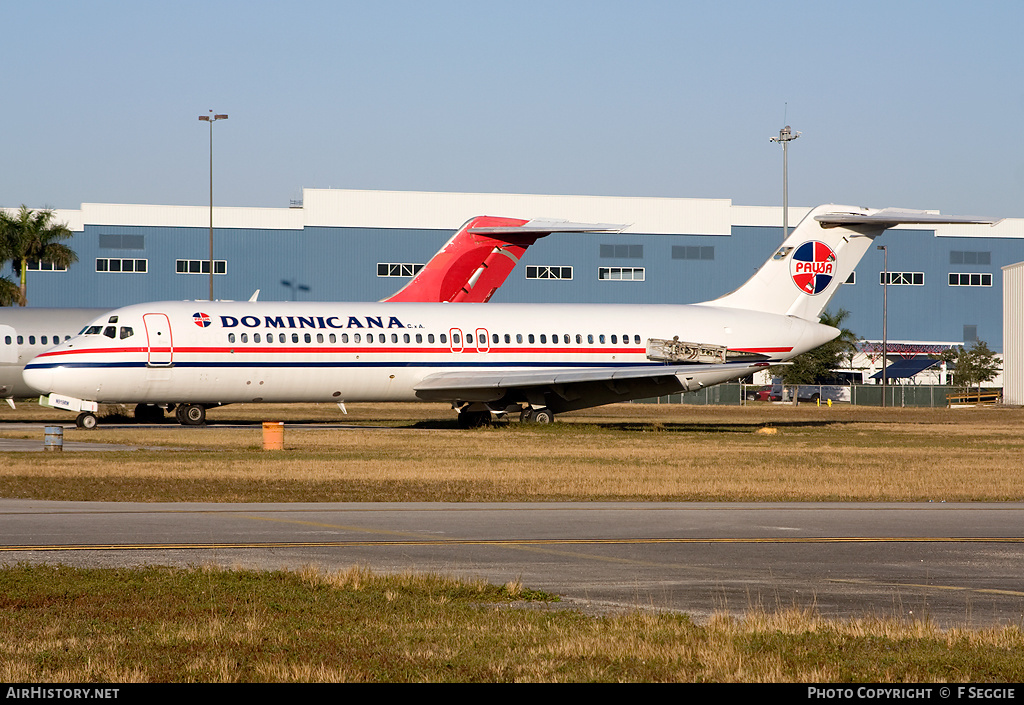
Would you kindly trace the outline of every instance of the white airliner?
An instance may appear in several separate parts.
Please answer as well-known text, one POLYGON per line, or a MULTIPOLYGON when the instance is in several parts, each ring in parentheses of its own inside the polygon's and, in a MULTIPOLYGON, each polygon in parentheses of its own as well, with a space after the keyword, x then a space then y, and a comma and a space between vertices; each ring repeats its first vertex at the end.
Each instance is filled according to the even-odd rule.
POLYGON ((0 398, 4 398, 10 406, 14 407, 13 399, 35 395, 39 392, 31 388, 23 381, 22 371, 26 363, 37 355, 80 332, 85 325, 110 309, 102 308, 33 308, 5 307, 0 309, 0 398))
POLYGON ((523 420, 550 422, 556 413, 614 402, 687 391, 742 377, 771 363, 786 360, 831 340, 839 331, 818 322, 820 313, 878 235, 898 224, 993 223, 991 219, 940 216, 924 212, 829 205, 813 209, 755 275, 736 291, 715 300, 693 305, 606 305, 516 304, 165 302, 127 306, 99 317, 78 336, 38 356, 27 365, 23 376, 30 386, 50 393, 43 402, 79 413, 79 426, 95 427, 97 402, 177 405, 177 419, 184 424, 203 424, 207 408, 228 403, 265 402, 344 402, 445 401, 458 408, 461 426, 474 426, 518 410, 523 420))
MULTIPOLYGON (((428 302, 486 302, 504 282, 528 247, 538 239, 556 232, 594 233, 620 232, 623 226, 538 219, 531 220, 478 216, 465 222, 445 244, 402 289, 383 301, 428 302)), ((31 396, 39 392, 25 385, 22 373, 26 363, 40 353, 82 331, 86 325, 110 309, 104 308, 30 308, 0 307, 0 396, 13 408, 14 398, 31 396)), ((135 414, 142 420, 157 420, 163 416, 162 409, 140 403, 135 414)))

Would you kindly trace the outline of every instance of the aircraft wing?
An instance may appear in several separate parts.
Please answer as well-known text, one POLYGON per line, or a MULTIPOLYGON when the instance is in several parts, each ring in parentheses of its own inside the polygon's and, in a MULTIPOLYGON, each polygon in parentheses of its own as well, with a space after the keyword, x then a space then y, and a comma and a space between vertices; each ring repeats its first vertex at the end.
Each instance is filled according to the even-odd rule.
POLYGON ((415 394, 424 401, 496 402, 505 399, 543 403, 557 412, 592 406, 597 398, 602 403, 650 397, 695 390, 751 374, 768 366, 766 361, 746 361, 720 364, 645 365, 617 367, 603 366, 588 368, 525 370, 509 369, 478 372, 443 372, 430 375, 414 386, 415 394))

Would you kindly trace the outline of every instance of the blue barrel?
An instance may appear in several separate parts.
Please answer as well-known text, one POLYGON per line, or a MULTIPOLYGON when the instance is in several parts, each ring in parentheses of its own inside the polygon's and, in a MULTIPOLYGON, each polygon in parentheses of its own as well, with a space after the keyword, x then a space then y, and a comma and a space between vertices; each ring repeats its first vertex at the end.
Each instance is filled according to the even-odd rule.
POLYGON ((63 447, 63 426, 46 426, 44 429, 44 451, 62 451, 63 447))

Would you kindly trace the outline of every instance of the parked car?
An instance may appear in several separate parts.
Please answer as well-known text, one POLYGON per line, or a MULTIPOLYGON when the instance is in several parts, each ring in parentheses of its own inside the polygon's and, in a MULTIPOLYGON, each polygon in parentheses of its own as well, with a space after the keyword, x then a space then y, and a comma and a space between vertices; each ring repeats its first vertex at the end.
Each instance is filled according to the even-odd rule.
POLYGON ((771 401, 792 401, 795 389, 798 402, 814 402, 830 400, 834 402, 851 402, 851 396, 850 386, 845 385, 814 385, 784 386, 779 378, 774 382, 770 396, 771 401))
POLYGON ((772 385, 766 385, 759 388, 748 387, 745 392, 745 397, 747 401, 769 401, 771 396, 772 385))

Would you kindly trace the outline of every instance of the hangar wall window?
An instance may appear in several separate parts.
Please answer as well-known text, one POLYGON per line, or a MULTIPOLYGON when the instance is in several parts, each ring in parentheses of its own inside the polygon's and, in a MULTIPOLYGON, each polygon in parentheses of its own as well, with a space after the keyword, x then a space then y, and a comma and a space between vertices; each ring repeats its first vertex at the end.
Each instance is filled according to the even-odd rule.
POLYGON ((26 264, 27 271, 51 271, 66 272, 68 267, 59 267, 50 262, 42 261, 28 260, 26 264))
POLYGON ((643 245, 639 244, 602 244, 600 247, 600 258, 635 259, 643 259, 643 245))
POLYGON ((99 249, 131 249, 140 250, 145 249, 144 244, 144 235, 120 234, 99 234, 99 249))
POLYGON ((988 273, 950 273, 948 281, 949 286, 961 286, 988 287, 992 287, 992 274, 988 273))
POLYGON ((640 267, 636 268, 626 267, 600 267, 598 275, 599 280, 622 281, 645 281, 645 268, 640 267))
POLYGON ((950 251, 950 264, 987 265, 991 264, 991 251, 950 251))
POLYGON ((377 263, 377 277, 412 277, 423 268, 424 264, 404 263, 377 263))
POLYGON ((714 246, 688 246, 676 245, 672 247, 671 255, 672 259, 693 260, 714 260, 714 246))
POLYGON ((978 341, 977 325, 963 325, 963 340, 965 343, 969 343, 978 341))
POLYGON ((540 279, 571 280, 573 277, 573 266, 526 266, 526 279, 540 279))
POLYGON ((96 258, 96 272, 103 272, 130 273, 146 273, 148 270, 148 260, 144 259, 112 258, 96 258))
MULTIPOLYGON (((178 259, 176 262, 176 273, 181 274, 209 274, 209 260, 194 260, 178 259)), ((214 260, 214 274, 225 275, 227 267, 226 260, 214 260)))
MULTIPOLYGON (((889 279, 887 284, 892 285, 924 286, 924 274, 920 272, 888 272, 889 279)), ((885 272, 880 272, 880 285, 885 284, 885 272)))

